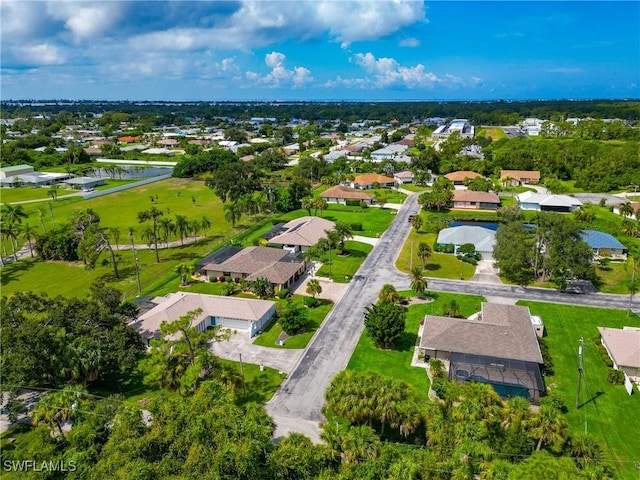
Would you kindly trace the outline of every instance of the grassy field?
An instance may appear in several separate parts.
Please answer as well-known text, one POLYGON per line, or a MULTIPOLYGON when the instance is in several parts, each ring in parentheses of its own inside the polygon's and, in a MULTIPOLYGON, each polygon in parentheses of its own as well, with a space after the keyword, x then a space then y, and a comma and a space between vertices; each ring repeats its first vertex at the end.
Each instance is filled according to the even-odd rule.
POLYGON ((418 186, 413 184, 404 184, 400 186, 402 187, 401 188, 414 192, 421 192, 430 191, 431 187, 422 186, 418 186))
MULTIPOLYGON (((282 328, 278 322, 271 322, 267 328, 254 340, 253 344, 267 347, 289 349, 301 349, 306 347, 313 335, 333 306, 332 302, 328 300, 319 300, 320 304, 313 308, 303 307, 303 300, 304 296, 298 295, 294 295, 291 300, 294 305, 305 308, 309 321, 309 328, 307 332, 289 337, 282 346, 276 343, 278 338, 282 332, 282 328)), ((287 300, 274 299, 277 303, 277 310, 282 311, 287 305, 287 300)))
POLYGON ((351 279, 373 247, 371 245, 350 240, 345 241, 345 248, 349 253, 349 255, 343 256, 339 255, 339 250, 335 249, 325 253, 320 260, 324 265, 318 270, 317 275, 323 277, 332 278, 335 282, 346 283, 351 279), (331 269, 329 266, 329 257, 331 257, 331 269))
POLYGON ((386 203, 395 203, 402 204, 406 198, 406 194, 397 191, 389 188, 380 188, 378 189, 374 189, 366 190, 366 192, 376 197, 381 196, 386 197, 387 201, 386 203))
MULTIPOLYGON (((354 223, 361 223, 364 230, 355 232, 354 234, 370 237, 377 237, 383 233, 388 227, 394 218, 395 211, 390 209, 372 208, 349 207, 342 205, 330 204, 328 209, 322 212, 318 212, 318 216, 336 222, 341 221, 349 224, 354 223)), ((297 218, 308 215, 308 211, 300 209, 288 213, 278 218, 285 222, 297 218)))
POLYGON ((622 385, 614 386, 607 381, 608 368, 600 358, 593 340, 598 335, 597 326, 620 328, 625 325, 640 326, 640 318, 636 316, 627 317, 625 311, 531 302, 518 302, 518 304, 529 306, 532 314, 541 316, 546 330, 546 338, 554 366, 554 375, 545 379, 546 386, 559 392, 568 407, 567 419, 573 434, 586 430, 600 440, 607 456, 615 465, 621 478, 637 478, 638 473, 632 462, 640 460, 640 430, 637 426, 637 418, 640 411, 640 396, 637 391, 630 397, 622 385), (580 337, 584 337, 584 375, 577 410, 575 404, 577 388, 577 355, 580 337))
POLYGON ((605 266, 596 266, 596 273, 602 283, 599 289, 602 293, 627 294, 629 293, 628 286, 631 279, 631 273, 630 269, 625 268, 625 264, 621 262, 612 262, 605 266))
POLYGON ((482 136, 483 134, 493 139, 493 140, 497 140, 502 138, 506 138, 506 134, 501 128, 497 127, 479 127, 476 133, 476 136, 482 136))
MULTIPOLYGON (((346 368, 358 371, 372 371, 391 378, 402 380, 410 384, 424 400, 428 400, 428 389, 429 383, 425 368, 411 367, 414 347, 418 341, 419 324, 423 320, 425 315, 437 315, 442 313, 442 305, 454 298, 460 306, 461 314, 467 316, 479 310, 483 298, 478 296, 459 295, 444 293, 426 292, 425 295, 434 299, 432 303, 427 303, 411 305, 408 309, 404 333, 393 349, 386 350, 377 348, 365 329, 346 368)), ((404 296, 415 296, 414 292, 400 292, 404 296)))
MULTIPOLYGON (((426 262, 425 275, 429 277, 456 279, 460 279, 461 275, 463 280, 468 280, 475 274, 475 266, 458 260, 454 255, 441 253, 437 252, 433 252, 431 257, 426 262)), ((436 234, 432 233, 418 233, 412 228, 408 238, 404 245, 396 262, 396 267, 400 270, 408 273, 411 271, 411 267, 422 266, 422 261, 417 255, 419 243, 424 242, 428 243, 432 248, 436 240, 436 234), (411 253, 413 250, 413 258, 411 262, 411 253)))

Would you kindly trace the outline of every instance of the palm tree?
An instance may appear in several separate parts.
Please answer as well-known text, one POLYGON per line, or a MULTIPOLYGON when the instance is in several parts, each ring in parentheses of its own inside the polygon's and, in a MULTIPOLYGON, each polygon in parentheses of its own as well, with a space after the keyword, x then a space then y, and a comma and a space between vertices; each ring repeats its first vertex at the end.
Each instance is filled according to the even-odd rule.
MULTIPOLYGON (((424 242, 420 242, 418 246, 418 251, 417 255, 422 261, 423 266, 423 270, 426 269, 426 260, 430 258, 432 254, 432 250, 428 243, 424 242)), ((413 217, 416 218, 418 217, 413 217)))
POLYGON ((61 186, 57 184, 53 184, 47 191, 47 195, 52 197, 53 201, 57 201, 58 195, 58 191, 60 187, 61 186))
POLYGON ((396 304, 400 302, 400 297, 395 287, 391 284, 384 284, 379 294, 379 300, 382 302, 388 302, 396 304))
POLYGON ((623 233, 628 236, 634 236, 638 228, 635 222, 629 219, 630 218, 625 218, 622 223, 620 228, 623 233))
POLYGON ((349 224, 342 222, 337 222, 334 230, 339 238, 340 250, 341 255, 346 255, 345 244, 345 240, 349 238, 353 238, 353 232, 349 224))
POLYGON ((139 294, 141 292, 141 288, 139 270, 139 263, 135 247, 134 236, 135 232, 135 228, 130 226, 128 229, 128 233, 132 248, 134 259, 136 275, 137 287, 139 294))
POLYGON ((313 203, 314 211, 314 215, 316 215, 318 210, 320 210, 322 216, 322 211, 327 210, 328 206, 328 205, 327 201, 322 198, 318 197, 314 199, 313 203))
POLYGON ((155 249, 156 262, 160 263, 159 255, 158 250, 158 243, 157 226, 159 218, 164 215, 164 211, 160 210, 153 205, 150 209, 141 211, 137 213, 139 223, 145 222, 152 219, 153 229, 153 242, 155 249))
POLYGON ((533 420, 533 424, 531 430, 532 435, 538 439, 536 451, 540 450, 543 444, 551 444, 559 447, 566 440, 567 434, 567 423, 564 417, 558 409, 547 406, 542 406, 538 414, 533 420))
POLYGON ((174 224, 170 219, 165 217, 158 220, 158 225, 160 232, 162 242, 168 247, 168 239, 170 235, 176 231, 176 228, 174 224))
POLYGON ((306 289, 306 293, 311 295, 315 300, 315 296, 321 293, 322 293, 322 288, 320 282, 316 279, 312 279, 308 281, 306 289))
POLYGON ((632 217, 634 213, 633 205, 629 202, 625 202, 619 206, 619 214, 624 217, 632 217))
POLYGON ((0 224, 0 229, 3 236, 10 239, 10 244, 12 248, 14 257, 14 261, 18 262, 17 251, 18 253, 17 243, 17 239, 19 235, 20 231, 20 227, 17 223, 13 223, 3 220, 0 224))
POLYGON ((345 463, 355 463, 372 459, 377 457, 380 447, 380 440, 371 427, 364 425, 355 427, 351 427, 345 437, 342 446, 343 451, 342 458, 345 463))
POLYGON ((109 228, 109 234, 111 238, 112 238, 116 245, 116 249, 119 250, 120 231, 119 227, 113 227, 109 228))
POLYGON ((79 391, 68 387, 61 391, 45 395, 39 400, 37 405, 30 415, 35 426, 43 422, 48 423, 51 429, 55 426, 58 430, 60 435, 64 438, 64 433, 62 429, 62 424, 73 419, 75 415, 75 410, 78 400, 79 391))
POLYGON ((46 232, 46 228, 45 226, 44 219, 46 215, 46 212, 44 208, 42 207, 38 207, 37 212, 38 218, 40 222, 43 232, 46 232))
POLYGON ((34 256, 31 242, 35 235, 33 228, 32 229, 27 221, 24 226, 23 225, 21 229, 23 236, 23 238, 28 242, 31 258, 35 257, 34 256))
POLYGON ((184 244, 184 237, 188 235, 189 229, 189 222, 186 216, 177 214, 179 215, 175 215, 175 228, 181 239, 181 244, 184 244))
POLYGON ((314 205, 314 199, 310 196, 306 196, 301 199, 301 208, 308 211, 308 215, 311 215, 311 209, 314 205))
POLYGON ((448 302, 443 306, 443 316, 456 317, 460 317, 460 309, 458 304, 456 300, 452 300, 448 302))
POLYGON ((193 272, 193 266, 186 263, 181 263, 176 267, 176 271, 179 275, 181 279, 181 286, 186 286, 188 283, 188 281, 193 272))
POLYGON ((420 296, 426 291, 428 284, 426 279, 422 275, 422 271, 419 267, 415 267, 411 272, 411 281, 410 288, 414 291, 420 296))
POLYGON ((224 205, 225 219, 232 224, 232 227, 235 227, 235 223, 242 217, 242 210, 240 205, 236 202, 231 202, 224 205))
POLYGON ((205 215, 203 215, 200 220, 200 228, 202 229, 203 237, 205 238, 207 237, 207 233, 208 229, 212 226, 210 219, 205 215))
POLYGON ((415 215, 411 220, 411 225, 415 228, 416 232, 420 232, 419 231, 422 227, 424 223, 423 218, 419 215, 415 215))
POLYGON ((23 218, 27 218, 28 216, 24 211, 24 207, 21 205, 3 204, 1 208, 2 217, 2 221, 4 221, 15 224, 21 224, 23 218))

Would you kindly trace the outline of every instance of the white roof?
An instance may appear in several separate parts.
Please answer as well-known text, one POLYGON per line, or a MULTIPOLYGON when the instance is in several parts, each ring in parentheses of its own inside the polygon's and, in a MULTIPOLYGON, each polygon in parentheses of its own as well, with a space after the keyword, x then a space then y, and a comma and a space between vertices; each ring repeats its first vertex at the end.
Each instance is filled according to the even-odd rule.
POLYGON ((576 198, 566 195, 550 195, 540 194, 529 191, 517 195, 518 202, 530 203, 548 206, 561 206, 565 207, 576 206, 581 206, 582 202, 576 198))
POLYGON ((442 244, 462 245, 468 243, 473 243, 477 251, 484 252, 492 252, 496 242, 496 232, 492 230, 482 227, 464 225, 442 229, 439 233, 437 239, 437 243, 442 244))
POLYGON ((195 319, 196 324, 206 317, 222 317, 243 320, 249 323, 260 319, 276 304, 272 301, 191 293, 185 292, 175 292, 166 297, 155 298, 152 302, 158 304, 129 324, 145 338, 158 337, 162 321, 173 322, 191 311, 201 308, 203 313, 195 319))

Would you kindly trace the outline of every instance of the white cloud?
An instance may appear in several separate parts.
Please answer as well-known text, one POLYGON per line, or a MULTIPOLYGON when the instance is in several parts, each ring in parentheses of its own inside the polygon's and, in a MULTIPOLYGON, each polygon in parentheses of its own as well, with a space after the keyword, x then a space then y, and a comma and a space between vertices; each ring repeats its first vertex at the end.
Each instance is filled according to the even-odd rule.
POLYGON ((122 2, 86 2, 64 1, 52 1, 47 4, 46 9, 48 15, 55 19, 63 22, 67 30, 71 33, 75 40, 80 40, 103 35, 119 20, 122 12, 122 2))
MULTIPOLYGON (((376 59, 374 55, 370 53, 363 54, 359 52, 352 57, 354 63, 364 68, 369 73, 373 75, 371 79, 372 86, 380 88, 396 85, 409 88, 422 87, 431 87, 435 84, 444 81, 433 73, 425 71, 425 67, 421 64, 411 67, 401 66, 395 59, 384 57, 376 59)), ((450 81, 454 79, 446 79, 450 81)))
POLYGON ((262 76, 257 73, 250 71, 246 72, 245 76, 248 79, 274 88, 284 86, 289 84, 296 88, 300 87, 313 81, 310 70, 304 67, 295 67, 291 70, 287 69, 284 64, 286 60, 286 56, 282 53, 274 51, 265 55, 265 64, 272 69, 268 74, 262 76))
POLYGON ((406 38, 399 41, 398 45, 401 47, 409 47, 414 48, 420 46, 420 43, 418 39, 409 37, 411 38, 406 38))
POLYGON ((48 43, 42 43, 34 45, 20 48, 20 52, 27 61, 33 64, 40 65, 58 65, 64 62, 65 58, 57 47, 48 43))
POLYGON ((42 22, 41 7, 38 2, 18 1, 0 1, 0 25, 3 38, 3 44, 5 39, 10 39, 14 37, 29 37, 37 34, 42 22))

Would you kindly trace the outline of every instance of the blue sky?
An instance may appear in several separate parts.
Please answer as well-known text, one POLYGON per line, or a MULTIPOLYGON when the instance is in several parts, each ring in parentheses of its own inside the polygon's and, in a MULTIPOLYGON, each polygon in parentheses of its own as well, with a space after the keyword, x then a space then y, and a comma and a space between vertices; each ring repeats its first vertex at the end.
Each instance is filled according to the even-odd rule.
POLYGON ((50 98, 122 100, 426 100, 640 98, 640 2, 572 2, 396 1, 371 0, 364 2, 243 0, 235 2, 209 1, 105 1, 97 2, 0 0, 1 99, 50 98))

